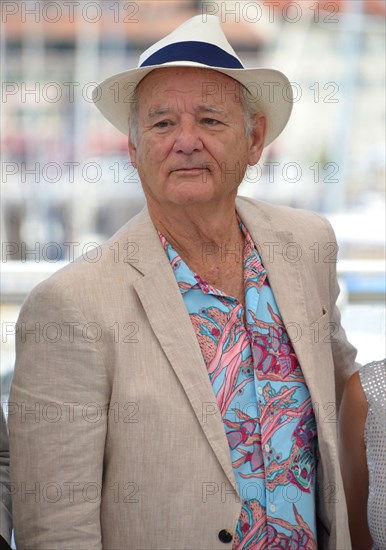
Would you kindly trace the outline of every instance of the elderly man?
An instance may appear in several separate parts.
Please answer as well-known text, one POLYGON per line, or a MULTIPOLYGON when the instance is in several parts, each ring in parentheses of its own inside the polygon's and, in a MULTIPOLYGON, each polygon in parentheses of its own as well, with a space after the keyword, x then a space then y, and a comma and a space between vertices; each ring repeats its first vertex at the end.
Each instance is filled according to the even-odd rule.
POLYGON ((336 246, 330 224, 315 214, 235 197, 247 166, 258 163, 263 148, 283 130, 291 111, 289 80, 276 70, 244 69, 213 16, 204 23, 198 15, 143 53, 139 68, 111 77, 95 90, 95 104, 116 127, 129 134, 129 154, 140 175, 148 206, 99 249, 95 263, 82 257, 36 288, 24 305, 18 324, 17 360, 11 396, 10 434, 16 541, 19 549, 184 549, 188 550, 292 548, 350 549, 345 503, 336 449, 336 405, 347 377, 355 370, 355 351, 346 339, 335 304, 338 292, 334 262, 315 259, 315 247, 336 246))

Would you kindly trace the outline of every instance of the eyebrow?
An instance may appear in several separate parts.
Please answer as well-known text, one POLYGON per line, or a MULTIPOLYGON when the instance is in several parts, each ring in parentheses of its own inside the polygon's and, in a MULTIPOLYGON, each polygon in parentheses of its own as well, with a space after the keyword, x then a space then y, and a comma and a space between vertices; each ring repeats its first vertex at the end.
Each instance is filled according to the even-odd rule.
MULTIPOLYGON (((166 107, 157 107, 149 109, 148 114, 149 118, 156 118, 156 117, 175 112, 173 108, 164 106, 166 107)), ((225 110, 224 108, 212 106, 213 105, 200 105, 194 110, 198 113, 209 113, 224 114, 225 110)))
POLYGON ((224 108, 212 106, 210 105, 200 105, 202 106, 198 106, 196 110, 199 113, 203 113, 207 112, 219 114, 224 114, 225 110, 224 108))
POLYGON ((173 109, 169 107, 155 107, 157 108, 153 108, 149 109, 148 114, 148 115, 150 118, 154 118, 161 115, 167 114, 173 112, 173 109))

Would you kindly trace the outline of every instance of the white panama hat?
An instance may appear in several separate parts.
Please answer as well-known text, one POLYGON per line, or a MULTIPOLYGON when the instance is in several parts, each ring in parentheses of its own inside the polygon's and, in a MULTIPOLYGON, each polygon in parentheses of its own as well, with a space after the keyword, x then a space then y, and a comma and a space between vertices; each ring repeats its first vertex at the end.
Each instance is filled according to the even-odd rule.
POLYGON ((111 76, 96 87, 93 92, 93 101, 102 114, 120 131, 128 135, 128 121, 133 93, 140 81, 153 70, 168 67, 194 67, 218 71, 241 83, 250 93, 243 95, 246 99, 257 103, 259 108, 266 116, 268 125, 265 146, 272 142, 282 131, 288 122, 293 107, 293 95, 292 88, 286 76, 279 71, 263 68, 245 69, 240 60, 226 38, 221 27, 219 18, 212 15, 197 15, 185 22, 168 35, 151 46, 140 56, 138 68, 133 69, 111 76))

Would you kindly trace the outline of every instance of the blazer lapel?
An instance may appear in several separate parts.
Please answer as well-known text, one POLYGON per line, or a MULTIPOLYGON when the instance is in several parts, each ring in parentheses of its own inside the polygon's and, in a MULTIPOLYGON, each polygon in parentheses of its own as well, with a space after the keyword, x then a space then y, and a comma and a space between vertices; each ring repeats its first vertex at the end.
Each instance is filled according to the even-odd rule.
POLYGON ((132 265, 144 275, 134 285, 136 291, 148 318, 150 324, 159 342, 182 386, 209 443, 234 489, 237 490, 231 462, 229 448, 221 416, 198 342, 174 275, 155 228, 151 220, 146 206, 136 218, 136 222, 130 232, 130 241, 135 243, 138 252, 132 265))
POLYGON ((260 255, 282 319, 285 325, 304 375, 309 390, 314 402, 318 401, 320 393, 317 384, 315 359, 312 346, 309 315, 305 297, 312 294, 311 290, 303 287, 302 270, 307 268, 301 258, 295 259, 290 256, 291 252, 296 254, 296 244, 292 231, 278 231, 272 228, 278 225, 265 212, 259 211, 258 203, 252 205, 248 202, 239 197, 236 206, 241 218, 249 231, 260 255))

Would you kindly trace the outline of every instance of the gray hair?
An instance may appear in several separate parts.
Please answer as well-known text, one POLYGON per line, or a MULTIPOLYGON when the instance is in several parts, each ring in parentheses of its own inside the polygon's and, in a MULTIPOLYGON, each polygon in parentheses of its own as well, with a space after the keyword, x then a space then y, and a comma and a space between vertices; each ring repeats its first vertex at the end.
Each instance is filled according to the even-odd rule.
POLYGON ((137 85, 130 99, 130 111, 128 120, 129 138, 134 144, 136 147, 138 140, 138 85, 137 85))
MULTIPOLYGON (((246 136, 248 137, 252 134, 253 128, 253 120, 255 116, 260 110, 258 104, 252 100, 252 96, 246 88, 240 84, 240 101, 244 114, 244 127, 246 136)), ((137 146, 138 138, 138 102, 139 98, 138 89, 137 85, 130 99, 131 106, 130 107, 130 115, 128 120, 129 138, 137 146)))

